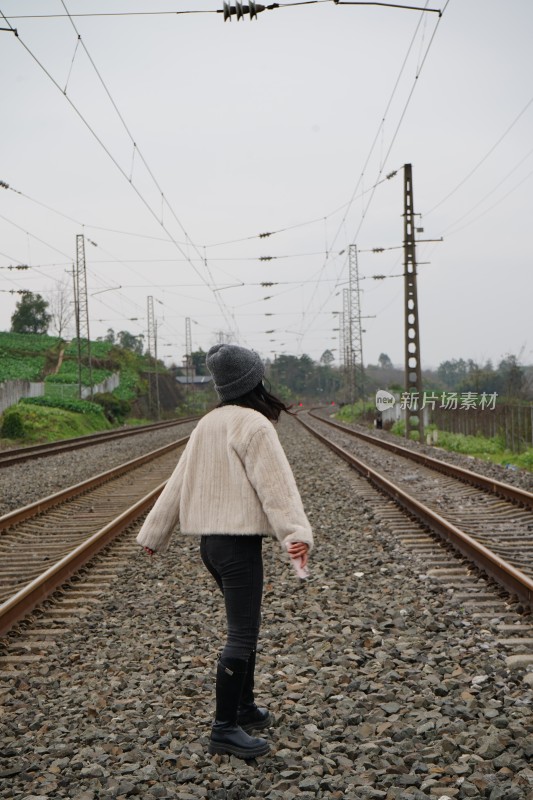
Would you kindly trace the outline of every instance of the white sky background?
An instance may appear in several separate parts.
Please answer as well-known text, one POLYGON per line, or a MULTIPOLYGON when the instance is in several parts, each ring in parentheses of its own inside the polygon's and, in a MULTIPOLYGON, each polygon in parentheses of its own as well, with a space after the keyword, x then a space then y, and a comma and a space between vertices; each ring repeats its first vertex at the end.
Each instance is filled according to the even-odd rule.
MULTIPOLYGON (((399 276, 380 281, 365 278, 376 274, 397 275, 403 271, 403 164, 412 162, 415 211, 422 214, 420 238, 445 239, 442 243, 417 245, 422 367, 459 357, 497 361, 510 352, 533 363, 532 311, 533 129, 533 3, 523 0, 429 0, 427 7, 446 9, 440 21, 437 14, 378 7, 336 6, 333 2, 262 12, 257 21, 223 22, 221 14, 77 17, 73 21, 166 200, 146 171, 131 142, 82 47, 78 46, 65 97, 63 93, 78 38, 69 18, 15 19, 20 14, 66 14, 61 0, 0 0, 0 9, 20 35, 0 31, 0 178, 12 187, 0 191, 0 330, 8 330, 20 287, 49 296, 75 259, 75 235, 82 232, 99 246, 86 243, 91 338, 104 335, 108 328, 146 334, 146 296, 154 296, 160 358, 181 363, 185 349, 185 317, 192 318, 192 349, 209 349, 221 331, 265 356, 306 353, 318 360, 327 347, 338 357, 337 317, 348 278, 347 248, 350 241, 358 244, 362 307, 365 363, 375 363, 383 351, 399 366, 403 361, 403 281, 399 276), (125 178, 70 105, 68 96, 125 172, 125 178), (309 222, 267 238, 247 238, 309 222), (378 255, 363 251, 377 247, 401 247, 378 255), (398 175, 371 191, 374 184, 396 169, 398 175), (33 268, 22 273, 4 267, 29 263, 33 268), (61 87, 60 92, 30 54, 36 57, 61 87), (50 212, 41 203, 75 220, 50 212)), ((222 0, 64 0, 69 13, 221 9, 222 0)))

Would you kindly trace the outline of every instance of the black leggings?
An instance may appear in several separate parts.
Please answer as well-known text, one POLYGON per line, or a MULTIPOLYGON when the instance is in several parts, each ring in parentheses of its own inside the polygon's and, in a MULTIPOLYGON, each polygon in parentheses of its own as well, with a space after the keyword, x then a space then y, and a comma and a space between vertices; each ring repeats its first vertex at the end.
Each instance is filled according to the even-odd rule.
POLYGON ((262 535, 220 535, 216 534, 201 536, 200 552, 203 562, 217 583, 224 597, 227 620, 227 638, 221 657, 249 660, 251 654, 256 648, 261 619, 261 606, 263 586, 262 535))

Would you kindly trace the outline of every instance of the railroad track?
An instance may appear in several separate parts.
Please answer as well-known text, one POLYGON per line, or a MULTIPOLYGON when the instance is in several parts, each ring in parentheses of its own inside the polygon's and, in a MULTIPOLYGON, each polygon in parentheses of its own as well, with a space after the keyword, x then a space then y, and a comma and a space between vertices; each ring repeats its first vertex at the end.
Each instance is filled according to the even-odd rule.
POLYGON ((0 453, 0 469, 38 457, 45 457, 86 447, 101 443, 124 438, 148 432, 160 430, 177 426, 197 420, 199 417, 190 417, 154 423, 117 430, 100 432, 79 437, 49 443, 26 446, 5 451, 0 453))
POLYGON ((516 595, 528 607, 533 607, 533 494, 434 459, 407 448, 385 442, 309 412, 298 414, 300 423, 412 516, 421 522, 502 586, 512 595, 516 595), (328 437, 318 429, 321 425, 336 432, 328 437), (418 461, 416 472, 411 465, 418 461))
MULTIPOLYGON (((128 529, 149 509, 164 486, 179 456, 175 450, 185 445, 188 437, 0 518, 0 637, 66 583, 115 538, 128 529)), ((477 523, 476 536, 459 528, 457 519, 452 523, 404 491, 367 463, 362 463, 348 451, 354 435, 354 430, 314 416, 313 427, 302 420, 305 412, 297 417, 311 432, 405 509, 445 539, 527 605, 532 603, 533 579, 510 561, 516 556, 515 540, 501 532, 500 555, 490 550, 495 541, 481 542, 479 529, 483 529, 480 513, 473 507, 471 493, 482 491, 466 483, 469 474, 462 470, 458 490, 457 477, 438 476, 446 482, 446 492, 457 500, 458 491, 464 492, 463 505, 468 501, 470 522, 477 523), (319 433, 315 422, 328 424, 343 439, 342 446, 319 433)), ((493 523, 495 510, 499 515, 500 524, 515 526, 518 520, 525 520, 526 533, 521 540, 522 549, 520 565, 531 573, 531 550, 533 535, 533 495, 490 480, 490 486, 483 490, 484 512, 493 523), (518 501, 502 500, 495 492, 501 493, 505 488, 518 492, 518 501)), ((430 546, 426 536, 412 535, 412 524, 408 523, 410 533, 405 542, 424 549, 430 546)), ((434 474, 423 479, 417 474, 415 481, 424 488, 428 480, 435 481, 434 474)), ((449 466, 437 461, 440 471, 449 466)))
POLYGON ((127 529, 149 509, 163 488, 179 457, 179 452, 188 440, 187 436, 172 443, 76 485, 10 513, 0 518, 0 637, 47 598, 114 539, 127 529))

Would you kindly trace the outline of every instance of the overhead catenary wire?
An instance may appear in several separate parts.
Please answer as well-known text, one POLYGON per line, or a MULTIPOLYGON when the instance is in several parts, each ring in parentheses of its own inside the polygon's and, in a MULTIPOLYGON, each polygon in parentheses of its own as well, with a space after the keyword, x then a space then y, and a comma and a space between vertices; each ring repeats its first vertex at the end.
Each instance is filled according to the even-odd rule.
MULTIPOLYGON (((132 139, 134 150, 134 154, 137 150, 137 146, 135 142, 133 141, 133 137, 129 134, 131 139, 132 139)), ((116 105, 109 94, 109 91, 108 93, 110 99, 113 103, 114 106, 116 110, 120 117, 120 113, 116 107, 116 105)), ((273 256, 275 257, 259 257, 263 260, 265 260, 273 258, 278 258, 278 256, 273 256)), ((192 263, 193 259, 191 259, 187 256, 185 256, 185 260, 189 261, 191 264, 192 266, 192 263)), ((304 3, 295 3, 293 4, 285 4, 288 5, 304 5, 304 3)), ((95 70, 96 70, 99 77, 103 84, 103 81, 95 66, 95 70)), ((211 289, 214 283, 214 281, 213 279, 211 285, 207 284, 205 285, 209 285, 211 289)), ((371 191, 371 189, 367 189, 363 194, 367 193, 367 192, 371 191)), ((289 230, 293 227, 297 227, 295 226, 290 226, 286 229, 289 230)), ((367 5, 376 5, 378 4, 370 3, 367 5)), ((184 231, 187 237, 186 231, 183 228, 183 226, 181 226, 184 231)), ((259 237, 265 236, 261 234, 260 233, 259 237)), ((86 51, 87 52, 87 51, 83 43, 82 41, 82 43, 86 51)), ((63 2, 63 6, 66 8, 65 4, 63 2)), ((279 258, 285 257, 283 256, 279 256, 279 258)), ((93 64, 94 66, 94 62, 92 62, 92 59, 90 59, 93 64)), ((323 217, 321 217, 320 220, 323 220, 323 217)), ((362 5, 364 5, 364 3, 359 3, 362 5)), ((131 175, 130 177, 130 184, 131 182, 131 175)), ((89 54, 87 53, 87 54, 89 57, 90 58, 89 54)), ((120 119, 124 122, 122 118, 120 119)), ((381 4, 384 5, 388 5, 386 4, 381 4)), ((310 4, 312 3, 308 3, 306 4, 310 4)), ((106 86, 105 85, 105 84, 102 85, 106 86)), ((211 278, 213 277, 211 276, 210 276, 211 278)), ((270 235, 272 234, 267 234, 270 235)))
MULTIPOLYGON (((366 227, 363 228, 363 234, 365 234, 369 227, 368 222, 372 224, 379 211, 381 213, 382 201, 388 198, 382 198, 380 192, 376 192, 376 197, 374 198, 374 202, 372 207, 368 213, 367 221, 365 224, 366 227)), ((455 183, 454 179, 458 179, 461 175, 457 175, 452 178, 448 177, 448 186, 441 184, 440 188, 439 197, 446 193, 445 192, 447 188, 451 188, 451 186, 455 183)), ((385 133, 387 134, 384 138, 384 145, 383 150, 380 157, 381 160, 381 157, 384 153, 392 132, 392 128, 388 122, 385 128, 385 133)), ((488 171, 489 167, 491 167, 493 162, 491 160, 490 164, 488 161, 478 172, 478 178, 481 179, 481 171, 483 171, 483 176, 488 171)), ((338 218, 336 218, 329 224, 328 222, 328 237, 331 241, 331 234, 333 233, 334 225, 338 222, 338 218)), ((330 276, 332 274, 336 271, 336 268, 330 271, 328 267, 328 273, 324 276, 328 281, 326 285, 327 289, 328 289, 332 286, 332 282, 329 281, 330 276)), ((426 73, 427 74, 423 75, 424 81, 425 86, 425 79, 429 70, 434 66, 430 53, 429 63, 426 67, 426 73)), ((216 264, 213 260, 212 265, 214 274, 218 284, 220 284, 220 277, 216 269, 216 264)), ((496 128, 489 137, 487 141, 487 147, 489 143, 490 145, 491 140, 495 138, 497 133, 500 132, 496 128)), ((406 41, 401 43, 402 51, 404 50, 407 45, 407 39, 410 34, 413 31, 409 30, 406 33, 406 41)), ((369 179, 371 176, 370 170, 367 171, 364 182, 365 186, 365 190, 369 182, 369 179)), ((497 199, 497 198, 504 190, 502 189, 500 193, 500 190, 497 194, 493 194, 489 199, 491 202, 497 199)), ((64 80, 65 74, 62 69, 59 74, 60 76, 60 83, 64 84, 64 80)), ((380 104, 383 104, 386 99, 386 91, 382 91, 382 96, 380 100, 380 104)), ((400 133, 400 137, 403 142, 405 132, 407 128, 405 124, 402 130, 400 133)), ((410 110, 408 113, 406 122, 409 124, 412 120, 412 115, 410 110)), ((355 221, 352 214, 351 217, 350 222, 353 223, 349 225, 350 229, 354 223, 357 224, 358 220, 356 217, 355 221)), ((153 224, 150 219, 145 226, 149 230, 151 230, 153 224)), ((223 238, 228 233, 230 233, 230 236, 233 231, 227 230, 222 232, 222 236, 218 238, 223 238)), ((415 44, 415 48, 418 53, 420 41, 420 36, 415 44)), ((193 260, 196 260, 196 255, 190 250, 186 252, 188 252, 193 260)), ((24 252, 24 248, 21 248, 18 253, 19 257, 23 257, 24 252)), ((342 234, 337 242, 340 246, 342 241, 344 244, 343 234, 342 234)), ((116 246, 110 249, 116 251, 118 255, 121 249, 116 246)), ((397 59, 395 59, 399 62, 403 53, 398 51, 397 59)), ((474 216, 476 212, 472 212, 470 217, 469 217, 463 221, 467 222, 474 216)), ((447 210, 451 210, 451 207, 453 203, 453 198, 446 208, 447 210)), ((73 82, 69 86, 69 91, 72 92, 74 91, 74 87, 73 82)), ((502 129, 506 126, 502 121, 497 126, 502 129)), ((472 162, 471 164, 466 164, 466 169, 463 169, 463 173, 467 171, 470 166, 472 166, 472 162)), ((394 74, 390 74, 388 83, 392 83, 391 82, 394 77, 394 74)), ((457 212, 461 210, 461 207, 455 209, 455 216, 460 216, 457 212)), ((195 230, 191 225, 191 234, 196 238, 195 234, 195 230)), ((206 237, 200 232, 198 239, 198 241, 206 237)), ((414 27, 414 23, 417 22, 415 18, 412 22, 411 20, 410 28, 414 27)), ((44 32, 45 29, 48 30, 47 26, 43 25, 41 28, 41 32, 44 32)), ((127 227, 131 224, 129 222, 122 223, 125 228, 129 228, 127 227)), ((236 252, 237 248, 232 248, 230 245, 228 248, 228 252, 235 250, 236 252)), ((315 301, 315 307, 319 305, 317 301, 320 296, 317 293, 317 297, 315 301)), ((176 230, 172 224, 170 227, 173 233, 176 234, 176 230)), ((120 102, 122 98, 120 92, 117 96, 117 100, 120 102)), ((137 169, 139 165, 139 162, 136 157, 135 169, 137 169)), ((86 39, 88 46, 91 47, 91 39, 86 39)), ((109 74, 110 84, 109 84, 113 89, 113 85, 114 85, 111 81, 111 74, 109 74)), ((472 189, 473 187, 474 181, 472 180, 468 188, 472 189)), ((121 158, 121 154, 118 152, 118 157, 122 164, 124 163, 121 158)), ((72 52, 72 49, 67 49, 68 54, 69 58, 72 52)), ((225 297, 226 301, 227 299, 232 297, 232 292, 225 297)), ((400 96, 397 99, 396 108, 400 103, 400 96)), ((85 210, 79 212, 81 216, 85 216, 85 210)), ((305 232, 313 235, 318 232, 314 231, 305 232)), ((128 146, 126 143, 125 152, 129 154, 128 146)), ((435 45, 440 45, 441 43, 439 37, 435 45)), ((251 248, 249 249, 255 249, 261 252, 261 247, 251 248)), ((104 131, 104 141, 108 142, 107 138, 105 134, 105 129, 104 131)), ((151 200, 151 195, 147 192, 146 197, 151 200)), ((356 210, 359 211, 359 207, 355 208, 354 206, 353 213, 355 214, 356 210)), ((98 131, 100 129, 96 125, 96 118, 94 118, 95 126, 98 131)), ((394 147, 394 153, 397 155, 399 151, 394 147)), ((180 204, 178 201, 177 209, 180 213, 180 204)), ((163 246, 162 250, 163 254, 166 253, 166 249, 163 246)), ((236 212, 233 218, 237 220, 238 216, 236 212)), ((247 271, 243 269, 241 274, 245 275, 247 271)), ((148 148, 147 153, 149 157, 150 155, 151 151, 148 148)), ((393 216, 397 213, 393 208, 392 212, 393 216)), ((265 248, 265 252, 270 252, 270 248, 265 248)), ((306 301, 310 293, 306 293, 305 299, 306 301)), ((396 191, 395 187, 390 186, 391 190, 396 191)), ((477 210, 479 213, 482 209, 481 205, 477 210)), ((252 224, 251 229, 254 230, 256 225, 252 224)), ((178 234, 179 235, 175 238, 182 239, 184 238, 178 234)), ((189 223, 189 219, 184 219, 184 222, 189 223)), ((191 274, 190 276, 194 281, 195 276, 191 274)), ((109 220, 111 223, 112 219, 112 215, 110 215, 109 220)), ((183 273, 187 273, 190 270, 183 270, 183 273)), ((32 45, 32 41, 28 40, 28 44, 32 45)), ((26 220, 21 219, 22 224, 24 224, 26 220)), ((499 153, 500 155, 503 148, 501 146, 499 153)), ((182 257, 176 253, 176 256, 181 259, 182 257)), ((107 75, 107 72, 104 68, 104 75, 107 75)), ((432 199, 436 200, 439 198, 434 196, 432 199)), ((341 194, 341 198, 346 193, 342 192, 341 194)), ((13 250, 13 248, 8 246, 7 249, 13 250)), ((86 35, 83 29, 82 27, 82 34, 86 35)), ((90 115, 89 116, 90 121, 93 121, 93 117, 92 119, 90 115)), ((375 123, 376 125, 379 119, 375 119, 375 123)), ((376 162, 378 159, 378 155, 376 152, 376 162)), ((309 249, 309 250, 313 250, 313 244, 309 249)), ((180 272, 180 270, 176 268, 176 273, 180 272)), ((80 102, 80 107, 83 111, 83 107, 80 102)), ((66 206, 67 212, 69 209, 69 205, 66 206)), ((40 54, 36 48, 35 53, 40 54)), ((94 54, 97 58, 97 53, 95 50, 94 54)), ((492 100, 494 98, 485 98, 488 100, 492 100)), ((452 215, 450 213, 449 219, 452 219, 452 215)), ((482 154, 478 151, 478 157, 482 154)), ((166 175, 163 171, 160 175, 166 175)), ((455 196, 459 199, 459 193, 455 196)), ((51 196, 49 196, 51 202, 53 202, 51 196)), ((483 205, 488 205, 489 203, 488 201, 483 205)), ((55 243, 59 245, 61 244, 59 241, 55 243)), ((295 251, 299 248, 297 247, 293 248, 295 251)), ((320 293, 325 292, 321 288, 320 293)), ((418 157, 419 156, 415 156, 415 162, 418 157)), ((29 185, 30 191, 33 187, 29 185)), ((65 249, 69 250, 70 248, 67 246, 65 249)), ((428 18, 428 21, 431 22, 431 18, 428 18)), ((48 61, 45 60, 45 62, 48 66, 48 61)), ((82 55, 80 51, 78 57, 82 55)), ((305 216, 305 212, 300 216, 305 216)), ((315 238, 313 239, 318 239, 318 234, 315 238)), ((294 237, 294 239, 298 239, 300 237, 294 237)), ((295 265, 296 269, 300 265, 295 265)), ((282 217, 281 222, 285 221, 282 217)), ((127 110, 125 105, 123 109, 127 110)), ((518 177, 515 177, 515 180, 518 180, 518 177)), ((287 252, 289 251, 289 248, 286 248, 287 252)), ((148 273, 148 270, 143 270, 147 273, 148 273)), ((77 209, 74 214, 78 213, 77 209)), ((102 62, 101 66, 103 67, 104 65, 102 62)), ((47 196, 45 192, 45 200, 47 196)), ((463 199, 463 195, 461 195, 461 199, 463 199)), ((74 208, 74 206, 70 206, 70 208, 74 208)), ((263 220, 259 219, 259 223, 263 220)), ((251 226, 247 226, 248 230, 251 226)), ((323 242, 319 242, 319 248, 321 243, 323 242)), ((246 250, 250 248, 242 248, 246 250)), ((474 202, 474 197, 471 201, 474 202)), ((276 223, 280 220, 275 220, 276 223)), ((201 270, 203 265, 200 265, 201 270)), ((295 14, 295 16, 301 16, 296 14, 295 14)), ((76 100, 76 96, 74 96, 75 101, 76 100)), ((438 47, 433 48, 436 50, 438 47)), ((84 56, 82 60, 85 60, 84 56)), ((377 117, 377 113, 374 115, 377 117)), ((370 131, 371 134, 374 131, 370 131)), ((509 185, 512 183, 509 181, 509 185)), ((120 228, 120 222, 118 226, 120 228)), ((458 227, 456 224, 454 227, 458 227)), ((302 241, 304 238, 302 235, 302 241)), ((171 255, 175 254, 171 252, 171 255)), ((177 273, 175 277, 178 277, 177 273)), ((279 305, 282 305, 281 301, 279 305)), ((433 28, 432 24, 430 27, 433 28)), ((397 161, 396 157, 394 160, 397 161)), ((142 268, 140 271, 143 272, 142 268)), ((377 110, 379 113, 379 108, 377 110)), ((367 137, 368 142, 369 137, 367 137)), ((312 240, 314 245, 314 240, 312 240)), ((448 19, 445 21, 448 22, 448 19)), ((67 65, 65 60, 66 67, 67 65)), ((347 187, 350 189, 350 186, 347 187)), ((244 295, 244 292, 241 294, 244 295)), ((391 122, 394 120, 390 120, 391 122)), ((133 123, 133 116, 132 121, 133 123)), ((416 162, 415 167, 416 169, 416 162)), ((168 216, 167 221, 168 223, 168 216)), ((73 42, 73 36, 72 39, 73 42)), ((427 37, 426 40, 427 43, 427 37)), ((51 61, 50 64, 51 67, 51 61)), ((394 64, 393 67, 394 70, 394 64)), ((415 99, 416 102, 416 96, 415 99)), ((351 181, 348 182, 351 183, 351 181)), ((278 244, 278 242, 275 243, 278 244)), ((329 242, 328 245, 329 248, 329 242)), ((252 272, 252 270, 249 271, 252 272)), ((81 52, 81 47, 80 50, 81 52)), ((432 83, 431 86, 432 88, 432 83)), ((412 110, 412 105, 411 108, 412 110)), ((525 123, 525 118, 524 121, 525 123)), ((185 212, 185 207, 184 210, 185 212)), ((104 221, 106 220, 101 220, 104 221)), ((103 241, 103 236, 102 239, 103 241)), ((212 237, 215 238, 217 237, 212 237)), ((306 248, 301 248, 304 249, 306 248)), ((15 251, 16 253, 16 248, 15 251)), ((118 281, 121 282, 123 281, 118 281)), ((305 346, 305 341, 304 344, 305 346)), ((514 137, 513 138, 514 141, 514 137)))
MULTIPOLYGON (((203 245, 204 247, 209 248, 244 242, 256 239, 264 239, 269 238, 278 234, 293 230, 313 224, 322 223, 326 220, 334 216, 347 207, 352 205, 354 201, 361 198, 367 193, 371 191, 375 187, 370 187, 358 195, 353 197, 348 201, 327 214, 298 223, 273 230, 247 236, 235 239, 203 245)), ((378 183, 378 185, 385 182, 390 179, 392 175, 382 179, 378 183)))
MULTIPOLYGON (((375 187, 371 186, 362 192, 323 216, 317 217, 270 231, 249 235, 239 238, 218 242, 202 244, 197 246, 207 249, 255 240, 256 239, 263 240, 279 234, 314 224, 321 223, 335 215, 357 200, 362 198, 375 187)), ((6 186, 9 190, 57 215, 62 217, 83 228, 93 230, 100 230, 121 235, 147 239, 172 244, 168 238, 158 237, 133 231, 126 231, 81 221, 39 200, 12 186, 6 186)), ((392 173, 379 181, 378 185, 387 181, 394 175, 392 173)), ((178 241, 179 245, 186 247, 189 242, 178 241)), ((205 256, 201 255, 200 260, 204 260, 205 256)), ((215 259, 210 257, 210 260, 221 260, 215 259)))
MULTIPOLYGON (((66 257, 68 260, 59 264, 37 265, 30 264, 26 266, 23 262, 18 259, 9 257, 4 254, 0 254, 12 261, 18 261, 20 265, 13 268, 19 269, 22 264, 26 269, 33 270, 40 270, 39 274, 52 280, 57 280, 56 277, 44 271, 43 267, 47 268, 57 266, 63 267, 72 265, 72 259, 68 254, 14 222, 0 213, 0 218, 25 234, 26 236, 39 242, 43 245, 66 257)), ((103 286, 107 289, 114 288, 102 276, 89 270, 99 285, 103 286)), ((125 295, 124 300, 139 310, 140 306, 125 295)), ((33 277, 28 279, 33 281, 33 277)), ((43 289, 41 293, 46 293, 43 289)), ((117 259, 112 260, 117 261, 117 259)))
MULTIPOLYGON (((366 158, 360 175, 352 195, 350 204, 337 230, 332 242, 333 247, 346 221, 348 213, 352 205, 356 198, 356 193, 363 178, 377 143, 379 139, 380 133, 384 128, 385 122, 402 77, 417 36, 422 20, 421 16, 416 27, 408 47, 384 112, 366 158)), ((381 167, 378 174, 378 183, 371 186, 371 196, 366 208, 363 207, 363 211, 360 223, 356 233, 349 241, 355 242, 357 236, 373 198, 375 190, 381 181, 379 180, 391 148, 389 147, 386 157, 381 160, 381 167)), ((308 311, 318 288, 318 284, 307 307, 308 311)), ((393 171, 387 179, 394 177, 396 173, 393 171)), ((324 261, 323 270, 326 269, 327 261, 324 261)), ((313 324, 314 318, 312 318, 308 328, 313 324)), ((326 301, 327 303, 331 297, 331 293, 326 301)), ((400 125, 404 115, 402 114, 400 125)))
MULTIPOLYGON (((533 155, 533 147, 521 158, 491 190, 484 194, 482 198, 478 201, 466 212, 444 229, 443 233, 447 233, 450 229, 453 233, 456 226, 470 215, 492 195, 493 195, 512 174, 517 171, 527 159, 533 155)), ((476 220, 483 216, 495 206, 493 205, 476 218, 476 220)), ((530 173, 523 179, 525 180, 532 174, 530 173)), ((515 188, 522 184, 522 180, 515 188)), ((509 192, 503 197, 506 197, 511 193, 509 192)), ((501 202, 504 198, 501 198, 497 203, 501 202)), ((457 230, 462 230, 464 226, 457 230)), ((471 223, 467 223, 469 226, 471 223)))
MULTIPOLYGON (((446 0, 444 8, 438 19, 421 62, 417 69, 409 94, 405 103, 389 146, 380 166, 377 177, 374 182, 368 202, 362 213, 359 225, 350 240, 355 243, 372 202, 377 187, 406 114, 423 68, 425 64, 443 15, 449 4, 450 0, 446 0)), ((383 117, 381 121, 367 157, 361 175, 354 191, 354 195, 363 176, 379 137, 379 133, 385 121, 386 116, 391 105, 409 56, 415 41, 422 20, 422 16, 418 23, 401 67, 383 117)), ((322 310, 326 304, 331 298, 333 293, 330 293, 318 310, 322 310)), ((314 321, 314 317, 312 316, 306 329, 308 332, 314 321)), ((333 243, 340 232, 340 225, 333 243)), ((323 269, 327 266, 325 261, 323 269)), ((308 303, 307 312, 310 305, 308 303)))
MULTIPOLYGON (((81 12, 69 14, 34 14, 10 15, 10 19, 46 19, 63 18, 67 16, 75 18, 82 17, 123 17, 146 16, 173 16, 203 14, 222 14, 224 9, 191 9, 189 10, 133 11, 111 12, 81 12)), ((300 6, 317 5, 332 2, 336 5, 373 6, 396 9, 427 11, 441 14, 438 9, 426 9, 422 7, 395 3, 376 2, 371 0, 297 0, 296 2, 280 3, 274 3, 264 6, 263 10, 276 10, 280 8, 291 8, 300 6)))
MULTIPOLYGON (((195 251, 200 255, 200 252, 189 236, 173 208, 167 200, 161 187, 154 175, 143 154, 137 145, 134 137, 129 128, 101 74, 87 48, 67 8, 65 0, 60 1, 67 14, 74 30, 101 84, 133 146, 133 156, 137 153, 153 182, 170 211, 173 217, 184 234, 187 242, 190 242, 195 251)), ((225 307, 224 303, 217 296, 217 301, 227 324, 231 324, 228 311, 225 307)), ((214 282, 206 259, 203 261, 212 283, 214 282)), ((186 258, 189 258, 184 252, 179 244, 171 237, 175 245, 186 258)), ((160 225, 170 237, 170 235, 161 218, 160 225)), ((188 259, 192 267, 200 274, 192 262, 188 259)), ((133 186, 131 175, 128 183, 133 186)), ((131 174, 133 170, 133 160, 132 158, 131 174)), ((204 281, 208 287, 208 281, 204 281)))
MULTIPOLYGON (((50 206, 11 186, 7 186, 9 190, 57 215, 62 217, 77 225, 86 229, 95 230, 100 230, 126 236, 149 239, 151 240, 173 244, 168 238, 160 237, 155 236, 132 231, 127 231, 96 225, 81 221, 72 217, 64 212, 50 206)), ((187 242, 177 242, 181 245, 185 246, 187 242)))
POLYGON ((462 230, 463 230, 476 222, 503 202, 527 181, 533 176, 533 170, 521 178, 521 180, 494 203, 480 214, 461 227, 454 227, 460 220, 457 221, 450 227, 452 229, 448 231, 447 235, 452 236, 462 230))
POLYGON ((479 168, 492 154, 500 144, 509 134, 528 109, 533 103, 533 95, 496 141, 461 181, 444 197, 428 211, 424 215, 426 218, 449 199, 476 173, 479 168))
MULTIPOLYGON (((129 178, 126 172, 94 129, 76 105, 66 93, 64 93, 62 88, 46 67, 26 44, 19 35, 17 38, 26 51, 44 73, 65 98, 71 107, 107 155, 123 177, 127 180, 143 204, 166 233, 170 241, 175 245, 179 252, 187 258, 185 253, 179 244, 141 192, 129 178)), ((205 279, 194 263, 189 262, 194 270, 209 289, 209 284, 205 279)), ((4 13, 0 9, 0 14, 12 28, 11 23, 4 13)), ((227 311, 221 307, 221 312, 223 309, 223 316, 228 319, 227 311)))

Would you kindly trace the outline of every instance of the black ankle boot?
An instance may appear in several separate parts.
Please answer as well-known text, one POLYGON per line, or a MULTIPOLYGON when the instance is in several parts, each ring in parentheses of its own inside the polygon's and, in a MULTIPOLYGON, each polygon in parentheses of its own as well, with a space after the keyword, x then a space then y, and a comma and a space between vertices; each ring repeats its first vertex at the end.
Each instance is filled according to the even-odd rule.
POLYGON ((256 651, 254 650, 251 654, 249 659, 240 702, 238 707, 237 722, 242 729, 248 732, 252 730, 260 730, 269 727, 273 720, 267 708, 260 708, 255 704, 254 693, 254 680, 256 660, 256 651))
POLYGON ((270 748, 268 743, 265 739, 252 737, 236 724, 225 722, 215 721, 212 728, 209 749, 209 754, 231 754, 243 759, 252 759, 258 756, 264 755, 268 752, 270 748))
POLYGON ((269 750, 269 746, 265 739, 250 737, 237 723, 237 710, 246 674, 246 661, 237 659, 226 659, 219 661, 217 669, 216 694, 216 719, 212 728, 209 749, 210 754, 231 754, 244 759, 251 759, 257 756, 266 754, 269 750))

